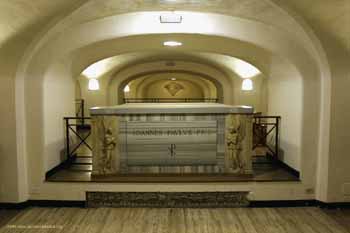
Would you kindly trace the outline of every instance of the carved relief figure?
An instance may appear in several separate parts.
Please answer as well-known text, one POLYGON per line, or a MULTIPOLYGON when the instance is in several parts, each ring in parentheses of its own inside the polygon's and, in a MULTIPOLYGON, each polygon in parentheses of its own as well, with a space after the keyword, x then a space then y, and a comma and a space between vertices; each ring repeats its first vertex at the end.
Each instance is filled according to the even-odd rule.
POLYGON ((164 88, 172 95, 170 96, 175 96, 178 92, 184 89, 184 87, 180 84, 176 82, 169 82, 169 83, 164 86, 164 88))
POLYGON ((233 117, 230 120, 230 124, 227 129, 226 138, 226 145, 229 161, 230 161, 229 166, 231 172, 236 173, 242 173, 244 166, 243 161, 242 163, 241 153, 243 149, 242 143, 244 139, 245 135, 245 128, 243 124, 242 126, 242 122, 241 120, 233 117))
POLYGON ((113 152, 116 146, 116 140, 114 136, 113 137, 112 129, 110 128, 108 128, 104 135, 102 150, 101 158, 100 163, 100 168, 102 169, 102 173, 105 174, 111 172, 112 172, 112 160, 113 152))
POLYGON ((93 165, 94 174, 98 175, 102 175, 111 174, 115 173, 115 158, 116 154, 115 150, 117 146, 117 140, 113 134, 113 129, 111 126, 112 123, 108 124, 108 122, 103 118, 97 118, 95 127, 96 129, 96 146, 94 149, 95 162, 93 165), (107 123, 109 126, 105 127, 107 123))

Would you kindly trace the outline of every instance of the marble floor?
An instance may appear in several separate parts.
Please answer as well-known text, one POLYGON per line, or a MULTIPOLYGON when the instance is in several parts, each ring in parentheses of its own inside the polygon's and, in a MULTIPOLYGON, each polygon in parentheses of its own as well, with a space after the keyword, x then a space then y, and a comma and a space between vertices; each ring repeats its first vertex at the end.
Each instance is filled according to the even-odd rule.
POLYGON ((168 232, 179 233, 345 233, 349 232, 350 210, 325 210, 314 207, 290 208, 245 208, 223 209, 171 209, 123 208, 119 209, 109 208, 88 209, 84 208, 41 208, 33 207, 19 211, 15 214, 0 209, 0 233, 25 233, 29 232, 74 233, 110 233, 114 232, 123 233, 164 233, 168 232), (1 219, 5 219, 7 214, 11 216, 5 221, 1 219))

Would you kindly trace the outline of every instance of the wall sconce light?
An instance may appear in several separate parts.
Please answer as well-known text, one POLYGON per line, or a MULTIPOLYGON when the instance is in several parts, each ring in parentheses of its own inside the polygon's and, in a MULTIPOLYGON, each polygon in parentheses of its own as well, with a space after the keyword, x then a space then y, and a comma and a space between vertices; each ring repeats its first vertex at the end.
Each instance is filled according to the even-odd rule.
POLYGON ((251 79, 243 79, 242 86, 242 90, 245 91, 252 91, 253 89, 253 83, 251 79))
POLYGON ((89 79, 88 88, 89 90, 94 91, 95 91, 100 89, 99 82, 97 79, 89 79))
POLYGON ((130 88, 129 85, 127 85, 125 86, 123 91, 126 93, 130 92, 130 88))

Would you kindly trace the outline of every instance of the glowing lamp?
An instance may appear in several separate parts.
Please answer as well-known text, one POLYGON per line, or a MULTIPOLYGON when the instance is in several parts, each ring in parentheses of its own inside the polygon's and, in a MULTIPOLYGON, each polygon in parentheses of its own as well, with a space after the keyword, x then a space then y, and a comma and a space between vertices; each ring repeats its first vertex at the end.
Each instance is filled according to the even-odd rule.
POLYGON ((130 92, 130 88, 129 85, 126 85, 124 88, 124 92, 126 93, 130 92))
POLYGON ((253 89, 253 84, 252 80, 248 79, 244 79, 242 83, 242 90, 247 91, 252 91, 253 89))
POLYGON ((89 79, 88 88, 88 89, 93 91, 98 90, 100 89, 99 82, 97 79, 89 79))
POLYGON ((181 42, 173 41, 167 41, 163 43, 164 46, 173 47, 181 46, 183 44, 181 42))

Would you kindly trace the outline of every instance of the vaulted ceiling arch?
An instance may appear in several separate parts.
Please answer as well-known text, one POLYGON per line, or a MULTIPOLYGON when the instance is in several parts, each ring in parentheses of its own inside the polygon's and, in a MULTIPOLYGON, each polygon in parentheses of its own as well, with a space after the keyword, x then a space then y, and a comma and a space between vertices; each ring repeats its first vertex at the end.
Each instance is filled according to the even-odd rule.
POLYGON ((169 67, 163 61, 159 62, 155 62, 143 63, 138 65, 132 66, 117 73, 111 78, 109 86, 109 101, 110 105, 122 103, 123 94, 123 90, 126 84, 127 84, 131 81, 143 76, 162 73, 184 73, 196 75, 204 78, 214 83, 216 87, 218 95, 218 99, 222 102, 231 103, 233 102, 233 96, 230 90, 233 90, 232 82, 229 78, 224 75, 221 71, 209 66, 204 65, 199 63, 179 61, 176 62, 176 66, 169 67), (118 99, 118 103, 114 101, 118 99))

